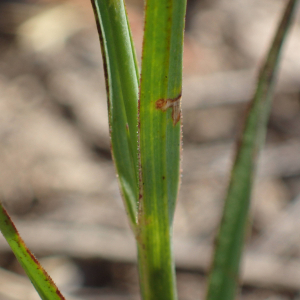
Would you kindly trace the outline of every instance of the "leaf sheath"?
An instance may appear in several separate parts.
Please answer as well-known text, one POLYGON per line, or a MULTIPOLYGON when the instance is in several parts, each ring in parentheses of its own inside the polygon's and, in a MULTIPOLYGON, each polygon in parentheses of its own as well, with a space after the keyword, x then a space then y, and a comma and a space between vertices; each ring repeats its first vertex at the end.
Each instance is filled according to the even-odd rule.
POLYGON ((138 151, 137 140, 138 122, 137 118, 138 96, 138 69, 126 12, 123 0, 91 0, 93 6, 100 39, 107 89, 109 121, 112 153, 118 176, 119 183, 132 228, 135 230, 137 219, 138 193, 138 151))

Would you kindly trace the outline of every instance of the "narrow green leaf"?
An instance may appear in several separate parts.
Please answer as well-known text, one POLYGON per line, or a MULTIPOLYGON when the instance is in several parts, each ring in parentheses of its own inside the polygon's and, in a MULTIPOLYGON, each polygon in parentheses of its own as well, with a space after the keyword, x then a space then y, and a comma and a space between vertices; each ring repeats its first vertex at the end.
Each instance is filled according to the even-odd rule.
POLYGON ((44 300, 61 300, 65 299, 60 292, 50 277, 27 247, 22 239, 7 212, 0 202, 0 229, 3 235, 7 241, 15 255, 18 260, 40 296, 44 300))
POLYGON ((139 229, 137 238, 139 245, 139 264, 143 299, 163 300, 176 299, 175 279, 171 245, 172 224, 180 177, 181 127, 181 109, 180 105, 182 88, 182 58, 184 21, 186 6, 186 0, 146 0, 145 24, 139 110, 140 180, 139 229))
POLYGON ((261 70, 255 95, 250 107, 245 123, 243 132, 239 140, 237 152, 232 172, 221 224, 217 238, 216 249, 208 287, 207 300, 231 300, 235 298, 236 291, 239 279, 239 268, 247 224, 252 184, 255 170, 258 153, 264 143, 265 135, 271 104, 272 93, 280 58, 280 54, 284 39, 290 27, 293 15, 296 9, 297 0, 290 0, 287 6, 264 65, 261 70))
POLYGON ((112 153, 118 176, 119 181, 125 204, 131 223, 133 229, 135 228, 137 220, 138 190, 138 155, 137 136, 138 126, 137 117, 138 95, 138 69, 126 12, 123 0, 91 0, 94 10, 100 38, 106 81, 108 100, 108 105, 109 121, 112 153))

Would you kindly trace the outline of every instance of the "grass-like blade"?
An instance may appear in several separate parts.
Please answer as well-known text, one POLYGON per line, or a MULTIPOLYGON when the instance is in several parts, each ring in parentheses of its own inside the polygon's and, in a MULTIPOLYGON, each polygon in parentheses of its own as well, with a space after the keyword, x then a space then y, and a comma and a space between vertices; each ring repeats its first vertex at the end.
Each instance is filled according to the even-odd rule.
POLYGON ((15 255, 18 260, 40 296, 42 300, 61 300, 65 299, 60 292, 50 277, 27 247, 22 239, 8 214, 0 203, 0 229, 2 233, 15 255))
POLYGON ((242 251, 245 238, 252 185, 255 172, 257 157, 260 150, 264 142, 266 129, 271 105, 272 93, 280 58, 281 49, 286 35, 290 27, 293 15, 296 9, 297 0, 290 0, 287 5, 265 62, 260 72, 256 91, 245 121, 244 129, 239 141, 234 165, 232 170, 230 182, 222 218, 221 224, 217 238, 216 247, 212 268, 210 275, 207 296, 206 300, 231 300, 235 298, 236 291, 239 279, 239 268, 242 251))
POLYGON ((180 105, 182 88, 182 60, 184 21, 186 6, 186 0, 147 0, 145 6, 145 19, 139 108, 139 138, 140 160, 140 183, 139 224, 138 237, 140 280, 143 299, 164 300, 176 299, 175 279, 171 245, 172 223, 179 183, 180 171, 181 129, 181 109, 180 105))
POLYGON ((137 221, 138 189, 138 150, 137 139, 138 123, 137 119, 138 97, 138 70, 125 7, 123 0, 91 0, 93 6, 99 33, 105 74, 108 99, 108 110, 112 153, 117 172, 119 181, 125 204, 130 220, 133 230, 137 221))

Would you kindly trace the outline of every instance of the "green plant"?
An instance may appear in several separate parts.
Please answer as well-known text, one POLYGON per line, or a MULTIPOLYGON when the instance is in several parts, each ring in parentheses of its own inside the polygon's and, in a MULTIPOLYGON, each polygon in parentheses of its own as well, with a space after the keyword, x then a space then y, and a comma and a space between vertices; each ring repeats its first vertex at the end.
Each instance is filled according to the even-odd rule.
MULTIPOLYGON (((180 177, 181 133, 181 94, 183 37, 186 0, 146 0, 145 25, 141 77, 139 73, 135 53, 123 0, 92 0, 100 37, 108 97, 108 106, 112 152, 125 205, 131 226, 137 242, 141 293, 144 300, 176 300, 175 268, 172 252, 172 224, 180 177)), ((246 227, 250 196, 257 155, 263 143, 271 102, 271 94, 278 65, 281 47, 290 25, 298 0, 290 0, 288 4, 266 61, 260 73, 257 89, 249 110, 240 140, 232 173, 221 225, 218 236, 213 266, 210 276, 207 300, 234 299, 237 287, 236 280, 238 274, 246 227)), ((42 299, 63 299, 63 297, 47 274, 25 245, 4 208, 0 206, 0 228, 11 247, 42 299)))

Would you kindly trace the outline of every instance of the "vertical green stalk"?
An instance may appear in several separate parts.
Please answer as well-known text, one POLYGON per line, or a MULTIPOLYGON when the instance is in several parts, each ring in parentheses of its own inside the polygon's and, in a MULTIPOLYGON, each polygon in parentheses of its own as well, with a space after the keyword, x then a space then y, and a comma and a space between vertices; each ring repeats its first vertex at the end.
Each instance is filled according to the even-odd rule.
POLYGON ((106 77, 109 109, 109 115, 112 151, 128 213, 137 239, 141 291, 144 300, 176 300, 175 274, 171 243, 172 227, 175 206, 179 184, 180 170, 181 135, 181 107, 183 35, 186 0, 146 0, 145 25, 139 107, 137 103, 138 89, 137 69, 133 46, 123 0, 92 0, 99 31, 106 77), (139 134, 139 146, 137 142, 137 130, 139 134))
POLYGON ((137 239, 138 245, 138 255, 141 292, 144 300, 172 300, 177 298, 175 279, 175 273, 171 242, 172 238, 172 224, 179 183, 180 171, 181 131, 181 109, 180 105, 182 88, 182 67, 183 35, 186 0, 146 0, 144 39, 139 108, 140 189, 137 239))
POLYGON ((108 104, 109 123, 111 143, 111 149, 118 176, 119 183, 131 225, 133 230, 135 230, 137 221, 138 195, 138 150, 137 141, 138 121, 137 117, 138 99, 138 70, 136 62, 135 52, 133 45, 125 7, 123 0, 91 0, 93 6, 99 34, 101 46, 107 90, 108 104))
POLYGON ((281 49, 286 35, 290 27, 293 15, 296 9, 297 0, 290 0, 287 5, 282 19, 267 57, 266 61, 261 70, 258 80, 258 85, 245 122, 244 129, 239 141, 235 162, 233 167, 222 220, 217 239, 216 247, 213 264, 210 276, 207 296, 206 300, 231 300, 235 298, 237 288, 239 279, 239 267, 245 238, 253 179, 255 172, 257 157, 260 150, 264 142, 266 129, 272 100, 272 93, 275 81, 280 58, 281 49))

